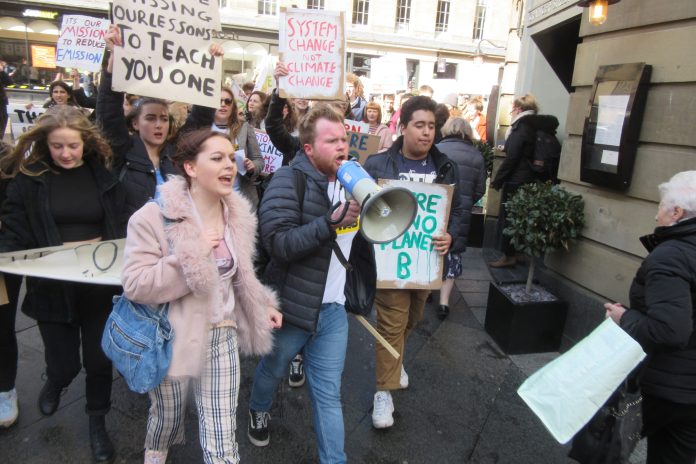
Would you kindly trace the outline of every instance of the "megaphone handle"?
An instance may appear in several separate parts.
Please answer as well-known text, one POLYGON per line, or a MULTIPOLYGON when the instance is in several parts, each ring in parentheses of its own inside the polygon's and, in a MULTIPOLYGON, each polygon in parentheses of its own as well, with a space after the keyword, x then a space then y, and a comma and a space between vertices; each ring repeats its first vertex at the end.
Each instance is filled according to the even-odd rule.
POLYGON ((341 203, 337 203, 332 206, 329 213, 329 217, 328 222, 332 225, 336 225, 340 223, 345 217, 349 208, 349 203, 345 201, 343 210, 340 215, 336 220, 332 220, 331 217, 336 210, 337 208, 341 206, 341 203))

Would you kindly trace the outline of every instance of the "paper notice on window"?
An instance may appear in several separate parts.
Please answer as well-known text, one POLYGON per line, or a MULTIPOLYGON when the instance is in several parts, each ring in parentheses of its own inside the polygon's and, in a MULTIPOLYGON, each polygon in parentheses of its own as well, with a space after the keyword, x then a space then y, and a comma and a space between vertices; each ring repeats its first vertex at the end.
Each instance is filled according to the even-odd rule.
POLYGON ((619 155, 619 151, 602 150, 601 163, 607 165, 618 166, 619 155))
POLYGON ((603 145, 618 146, 620 145, 621 134, 626 113, 626 110, 630 95, 606 95, 604 96, 599 96, 599 104, 597 121, 597 125, 594 143, 603 145))

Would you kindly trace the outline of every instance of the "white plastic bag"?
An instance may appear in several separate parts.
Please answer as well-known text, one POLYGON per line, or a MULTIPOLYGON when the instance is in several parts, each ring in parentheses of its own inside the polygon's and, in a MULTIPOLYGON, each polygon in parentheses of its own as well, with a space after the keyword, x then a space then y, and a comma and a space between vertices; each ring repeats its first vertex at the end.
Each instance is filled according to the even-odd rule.
POLYGON ((639 344, 611 320, 607 319, 590 334, 569 350, 530 376, 520 387, 517 392, 543 423, 556 440, 563 444, 567 443, 593 416, 626 377, 646 356, 639 344))

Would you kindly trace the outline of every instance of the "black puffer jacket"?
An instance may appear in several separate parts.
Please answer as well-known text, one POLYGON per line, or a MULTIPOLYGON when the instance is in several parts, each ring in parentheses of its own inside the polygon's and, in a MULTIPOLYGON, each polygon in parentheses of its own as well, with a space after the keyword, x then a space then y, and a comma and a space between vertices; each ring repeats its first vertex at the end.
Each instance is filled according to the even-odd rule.
MULTIPOLYGON (((2 206, 0 236, 0 251, 4 252, 63 245, 62 240, 49 208, 49 186, 50 178, 53 174, 47 172, 38 176, 29 176, 20 173, 10 183, 7 189, 7 197, 2 206)), ((74 321, 74 286, 57 280, 27 277, 27 293, 21 309, 29 316, 40 321, 69 322, 74 321)), ((100 202, 104 212, 101 234, 103 241, 125 237, 128 217, 123 210, 125 193, 114 176, 92 156, 85 156, 85 162, 90 168, 94 175, 100 195, 100 202)))
POLYGON ((531 168, 531 163, 534 157, 534 150, 537 130, 554 133, 559 124, 558 120, 555 116, 531 114, 520 118, 512 124, 509 135, 506 140, 504 150, 506 155, 490 185, 498 191, 504 183, 517 184, 524 184, 536 181, 536 177, 531 168))
POLYGON ((283 108, 287 100, 279 96, 277 89, 274 89, 270 98, 270 103, 267 115, 265 119, 265 129, 275 148, 283 154, 283 165, 288 165, 298 151, 302 148, 299 138, 290 134, 284 124, 283 117, 283 108))
MULTIPOLYGON (((122 109, 123 93, 113 91, 111 87, 112 75, 103 70, 99 89, 96 113, 97 122, 112 149, 114 156, 113 170, 123 185, 127 194, 126 205, 129 215, 136 211, 155 195, 156 187, 156 179, 155 168, 148 155, 145 145, 139 135, 130 135, 122 109)), ((168 141, 160 152, 160 171, 165 180, 169 174, 181 174, 169 157, 174 153, 174 145, 168 141)))
POLYGON ((277 291, 284 317, 284 321, 309 331, 314 331, 322 302, 332 250, 331 244, 336 238, 335 232, 329 225, 331 203, 327 193, 329 180, 312 166, 304 152, 299 152, 289 167, 283 167, 276 172, 265 193, 259 208, 260 239, 271 258, 262 280, 277 291), (301 207, 295 185, 296 179, 293 169, 301 170, 307 177, 303 203, 301 207))
POLYGON ((670 401, 683 404, 696 404, 696 217, 668 227, 658 227, 653 235, 640 239, 645 243, 651 243, 647 247, 650 252, 638 270, 630 289, 630 309, 621 317, 620 326, 642 345, 648 356, 641 380, 642 392, 670 401))
POLYGON ((455 240, 454 249, 466 249, 471 220, 471 213, 473 206, 485 193, 486 171, 483 155, 473 145, 470 141, 452 136, 445 138, 436 145, 437 149, 457 164, 458 168, 459 189, 462 208, 461 223, 459 233, 455 240))
MULTIPOLYGON (((433 145, 429 152, 436 167, 437 173, 434 183, 454 185, 454 192, 447 231, 452 237, 453 241, 450 247, 450 252, 462 252, 465 248, 457 248, 461 246, 456 239, 460 234, 462 207, 458 183, 458 170, 455 163, 442 153, 433 145)), ((403 144, 403 136, 400 136, 387 151, 369 156, 363 167, 374 179, 399 179, 399 171, 396 159, 401 151, 403 144)))

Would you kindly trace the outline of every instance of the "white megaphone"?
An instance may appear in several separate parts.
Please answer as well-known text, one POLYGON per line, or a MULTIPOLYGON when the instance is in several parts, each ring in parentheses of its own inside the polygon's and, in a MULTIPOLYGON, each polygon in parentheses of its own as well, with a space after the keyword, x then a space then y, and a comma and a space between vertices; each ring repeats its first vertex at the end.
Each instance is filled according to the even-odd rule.
POLYGON ((404 234, 414 221, 417 213, 417 203, 415 197, 411 191, 403 187, 394 186, 380 187, 356 160, 343 161, 337 172, 337 179, 350 195, 361 205, 360 230, 366 240, 372 243, 389 243, 404 234))

